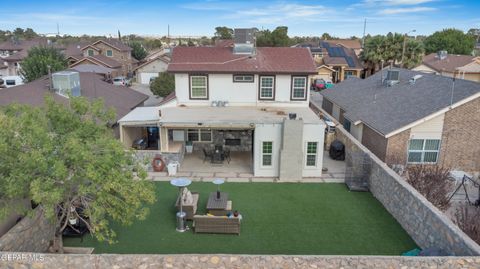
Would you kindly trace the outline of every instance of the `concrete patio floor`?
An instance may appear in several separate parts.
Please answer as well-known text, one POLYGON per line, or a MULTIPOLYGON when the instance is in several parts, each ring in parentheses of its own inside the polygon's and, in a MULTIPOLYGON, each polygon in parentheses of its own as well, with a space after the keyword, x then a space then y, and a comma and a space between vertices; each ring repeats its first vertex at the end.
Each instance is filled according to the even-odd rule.
POLYGON ((344 161, 337 161, 332 159, 328 156, 328 152, 324 151, 323 167, 328 169, 317 177, 310 177, 288 180, 280 180, 276 177, 255 177, 253 174, 252 160, 251 153, 247 152, 232 152, 232 159, 230 163, 226 162, 222 165, 211 164, 207 161, 203 164, 203 153, 197 152, 190 154, 186 154, 184 160, 175 176, 168 176, 167 172, 148 172, 148 178, 155 181, 168 181, 174 178, 182 177, 186 177, 194 181, 205 182, 210 182, 216 178, 223 178, 228 182, 288 182, 323 183, 343 183, 345 179, 345 172, 346 166, 344 161))

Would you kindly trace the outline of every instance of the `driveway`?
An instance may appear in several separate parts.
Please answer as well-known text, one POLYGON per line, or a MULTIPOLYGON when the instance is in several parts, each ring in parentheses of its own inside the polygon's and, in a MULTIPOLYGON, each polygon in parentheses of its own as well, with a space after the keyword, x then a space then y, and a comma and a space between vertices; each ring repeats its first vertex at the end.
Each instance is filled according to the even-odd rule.
POLYGON ((158 97, 153 94, 150 90, 150 86, 148 85, 136 83, 133 83, 132 86, 129 87, 132 88, 132 89, 147 95, 150 97, 144 102, 144 106, 157 106, 163 99, 162 97, 158 97))

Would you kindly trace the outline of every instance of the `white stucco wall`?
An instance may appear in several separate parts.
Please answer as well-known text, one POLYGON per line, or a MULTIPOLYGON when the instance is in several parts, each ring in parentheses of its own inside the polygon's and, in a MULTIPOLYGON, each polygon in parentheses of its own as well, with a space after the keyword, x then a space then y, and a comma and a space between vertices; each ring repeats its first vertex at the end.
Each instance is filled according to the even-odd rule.
POLYGON ((443 130, 444 114, 442 114, 438 116, 422 123, 411 128, 410 134, 410 138, 413 139, 441 139, 443 130))
POLYGON ((325 126, 322 122, 318 124, 304 124, 303 133, 303 164, 303 168, 302 177, 320 177, 322 173, 323 161, 323 152, 324 136, 325 126), (310 166, 306 166, 306 152, 307 142, 317 142, 317 158, 315 167, 310 166))
POLYGON ((255 126, 254 141, 254 176, 265 177, 278 177, 279 173, 279 162, 280 152, 282 137, 282 124, 258 124, 255 126), (272 166, 266 167, 262 166, 262 141, 272 141, 273 152, 272 159, 272 166))
POLYGON ((259 80, 259 76, 255 75, 253 83, 247 82, 233 82, 233 74, 208 74, 208 80, 209 100, 190 100, 189 95, 189 74, 175 74, 175 86, 177 99, 179 104, 192 105, 210 105, 212 101, 228 101, 230 105, 235 106, 290 106, 303 107, 308 106, 309 90, 309 85, 307 81, 307 101, 290 101, 291 87, 291 75, 275 75, 275 101, 264 101, 258 100, 259 80))

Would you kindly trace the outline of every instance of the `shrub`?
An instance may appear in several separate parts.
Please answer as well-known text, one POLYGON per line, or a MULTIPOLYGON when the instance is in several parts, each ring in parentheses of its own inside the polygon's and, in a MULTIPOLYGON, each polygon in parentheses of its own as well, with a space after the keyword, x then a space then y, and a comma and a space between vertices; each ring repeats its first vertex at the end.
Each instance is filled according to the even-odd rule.
POLYGON ((473 240, 480 245, 480 208, 472 206, 467 203, 460 203, 456 209, 453 222, 473 240))
POLYGON ((151 82, 150 88, 153 94, 157 95, 158 96, 164 97, 166 96, 175 90, 175 80, 173 75, 165 72, 162 72, 156 79, 151 82))
POLYGON ((417 166, 408 167, 407 176, 407 181, 429 201, 434 205, 441 210, 445 210, 449 208, 450 204, 448 200, 452 182, 451 181, 449 175, 450 169, 436 166, 430 166, 421 165, 417 166))

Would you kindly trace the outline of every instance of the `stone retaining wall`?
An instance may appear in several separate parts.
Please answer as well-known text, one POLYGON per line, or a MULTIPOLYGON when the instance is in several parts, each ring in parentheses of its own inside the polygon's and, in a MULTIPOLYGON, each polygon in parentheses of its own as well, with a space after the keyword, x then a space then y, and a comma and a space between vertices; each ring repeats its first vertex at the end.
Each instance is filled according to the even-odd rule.
POLYGON ((46 252, 50 245, 50 241, 53 240, 55 227, 46 219, 40 206, 34 210, 32 217, 25 217, 0 238, 0 251, 36 252, 46 252))
POLYGON ((435 247, 440 248, 453 255, 461 256, 480 255, 480 246, 473 241, 464 233, 444 214, 428 201, 401 177, 397 174, 365 147, 356 140, 346 130, 339 126, 336 126, 336 135, 338 140, 342 141, 345 145, 347 155, 360 152, 366 155, 371 161, 369 174, 367 178, 369 189, 376 199, 380 201, 387 210, 401 225, 418 245, 422 248, 435 247))
MULTIPOLYGON (((178 162, 180 165, 183 161, 184 156, 184 152, 183 148, 180 152, 176 153, 166 153, 159 151, 150 150, 140 151, 134 151, 135 156, 136 160, 142 163, 145 161, 146 163, 145 165, 148 172, 152 172, 153 170, 151 163, 156 154, 160 154, 163 158, 165 162, 166 166, 167 165, 172 162, 178 162)), ((168 171, 166 167, 164 171, 168 171)))
POLYGON ((46 255, 18 253, 0 253, 0 268, 33 268, 37 269, 58 268, 93 269, 107 268, 124 269, 139 268, 143 269, 158 268, 209 268, 213 269, 228 268, 340 268, 348 269, 350 268, 363 269, 390 268, 412 269, 423 268, 449 269, 456 268, 478 268, 480 261, 480 257, 403 257, 381 256, 300 256, 264 255, 260 256, 252 255, 109 255, 105 254, 101 255, 60 255, 50 254, 46 255))
MULTIPOLYGON (((349 155, 362 155, 369 160, 369 167, 366 179, 368 183, 370 192, 376 197, 393 217, 397 220, 414 241, 422 248, 435 247, 442 249, 453 255, 462 256, 476 256, 480 255, 480 246, 476 243, 462 231, 443 213, 427 200, 417 191, 376 156, 358 141, 340 125, 336 125, 336 138, 345 144, 346 154, 346 160, 356 158, 349 158, 349 155)), ((310 103, 311 109, 317 113, 322 113, 327 115, 331 118, 325 111, 314 104, 310 103)), ((354 167, 352 170, 356 171, 358 170, 365 171, 354 167)))

